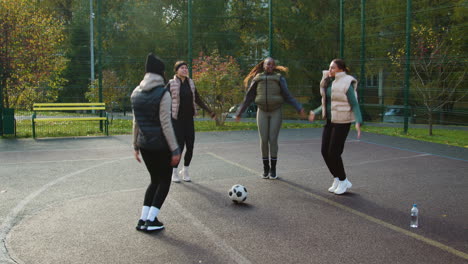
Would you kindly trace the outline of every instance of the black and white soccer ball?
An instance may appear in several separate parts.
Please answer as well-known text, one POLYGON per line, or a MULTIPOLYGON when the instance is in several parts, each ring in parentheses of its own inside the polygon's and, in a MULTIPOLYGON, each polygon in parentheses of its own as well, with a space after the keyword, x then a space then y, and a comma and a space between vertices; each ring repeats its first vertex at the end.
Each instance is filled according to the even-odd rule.
POLYGON ((243 186, 239 184, 235 184, 235 185, 231 187, 228 194, 231 200, 236 203, 244 203, 247 198, 248 192, 247 194, 247 189, 243 186))

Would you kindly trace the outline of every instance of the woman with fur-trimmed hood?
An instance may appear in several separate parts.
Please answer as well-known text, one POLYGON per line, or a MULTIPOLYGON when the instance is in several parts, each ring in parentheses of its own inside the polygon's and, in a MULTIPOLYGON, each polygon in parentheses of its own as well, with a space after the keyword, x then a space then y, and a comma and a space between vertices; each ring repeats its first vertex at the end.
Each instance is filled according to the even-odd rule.
POLYGON ((151 178, 151 182, 147 188, 144 199, 141 215, 136 227, 137 231, 152 231, 164 228, 163 223, 158 220, 158 214, 168 194, 171 182, 171 176, 172 166, 180 161, 180 151, 173 128, 171 118, 171 98, 165 86, 164 69, 164 63, 151 52, 147 57, 145 68, 146 72, 144 78, 134 90, 131 96, 131 100, 134 119, 133 120, 133 140, 134 154, 137 161, 141 163, 140 152, 151 178))

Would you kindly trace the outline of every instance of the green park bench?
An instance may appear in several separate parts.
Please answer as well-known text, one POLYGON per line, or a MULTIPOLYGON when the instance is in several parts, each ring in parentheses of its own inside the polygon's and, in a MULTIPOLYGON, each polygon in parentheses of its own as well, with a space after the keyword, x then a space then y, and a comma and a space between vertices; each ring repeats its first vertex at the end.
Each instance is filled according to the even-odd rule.
POLYGON ((104 116, 68 116, 64 117, 56 116, 38 117, 37 114, 39 112, 51 111, 55 112, 66 111, 98 111, 105 112, 105 103, 34 103, 33 106, 32 124, 33 138, 36 138, 36 134, 35 129, 36 123, 45 122, 70 121, 104 121, 105 125, 104 129, 107 136, 109 135, 108 129, 109 123, 108 113, 106 111, 104 116))

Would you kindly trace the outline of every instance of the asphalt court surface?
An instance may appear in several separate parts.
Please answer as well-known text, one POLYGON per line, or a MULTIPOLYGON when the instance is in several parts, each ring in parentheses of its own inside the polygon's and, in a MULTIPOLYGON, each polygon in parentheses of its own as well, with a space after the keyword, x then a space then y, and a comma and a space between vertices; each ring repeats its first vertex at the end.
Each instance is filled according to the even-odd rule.
POLYGON ((194 156, 190 170, 193 182, 173 184, 159 217, 166 227, 163 231, 146 235, 135 230, 149 176, 144 166, 133 159, 130 136, 118 136, 91 138, 1 140, 0 148, 0 263, 468 263, 468 149, 365 133, 357 141, 352 131, 348 138, 343 156, 347 173, 353 186, 347 194, 339 196, 326 192, 332 180, 320 154, 321 129, 283 129, 280 133, 280 145, 278 167, 279 180, 264 180, 259 177, 262 169, 257 131, 197 133, 194 156), (228 188, 238 183, 247 187, 249 195, 245 204, 235 205, 227 197, 228 188), (409 211, 413 203, 418 203, 420 211, 420 229, 409 229, 409 211))

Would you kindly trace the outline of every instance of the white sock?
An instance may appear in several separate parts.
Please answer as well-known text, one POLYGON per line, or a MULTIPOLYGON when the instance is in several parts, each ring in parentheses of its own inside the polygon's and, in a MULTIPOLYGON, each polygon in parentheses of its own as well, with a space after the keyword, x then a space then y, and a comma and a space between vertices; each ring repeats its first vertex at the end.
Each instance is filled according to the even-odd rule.
POLYGON ((189 166, 184 166, 184 171, 188 172, 189 166))
POLYGON ((154 221, 158 214, 160 210, 160 209, 153 206, 151 206, 149 211, 147 220, 154 221))
POLYGON ((177 168, 173 168, 173 174, 176 174, 177 176, 177 168))
POLYGON ((148 206, 143 206, 140 219, 144 221, 146 221, 148 217, 148 214, 150 210, 150 207, 148 206))

